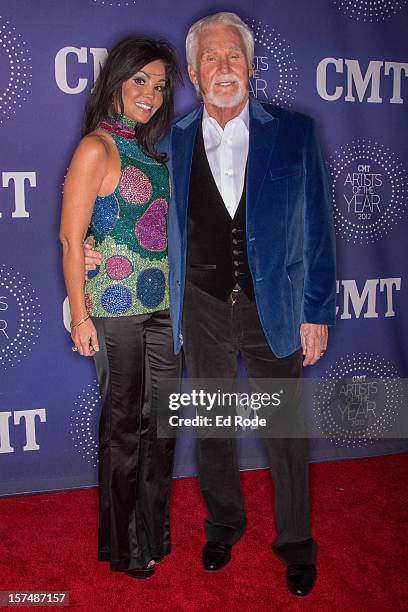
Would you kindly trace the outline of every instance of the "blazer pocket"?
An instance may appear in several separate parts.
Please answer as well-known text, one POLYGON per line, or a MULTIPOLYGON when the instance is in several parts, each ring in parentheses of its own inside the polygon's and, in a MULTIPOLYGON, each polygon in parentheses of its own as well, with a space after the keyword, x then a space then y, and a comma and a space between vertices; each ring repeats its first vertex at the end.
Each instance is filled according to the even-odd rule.
POLYGON ((216 269, 216 265, 214 264, 190 264, 189 267, 193 269, 202 270, 212 270, 216 269))
POLYGON ((303 172, 303 164, 294 164, 296 165, 291 165, 283 167, 270 169, 270 179, 274 180, 286 178, 299 175, 303 172))

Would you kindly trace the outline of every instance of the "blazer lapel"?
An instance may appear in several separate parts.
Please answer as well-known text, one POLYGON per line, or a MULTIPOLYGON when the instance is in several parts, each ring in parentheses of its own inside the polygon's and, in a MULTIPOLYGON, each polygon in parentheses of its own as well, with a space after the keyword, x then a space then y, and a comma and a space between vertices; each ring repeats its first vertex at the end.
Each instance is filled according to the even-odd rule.
POLYGON ((247 218, 249 220, 255 208, 260 193, 264 178, 268 170, 270 158, 275 145, 279 127, 279 120, 264 110, 260 103, 250 96, 249 105, 250 117, 249 134, 248 170, 247 179, 247 218))
MULTIPOLYGON (((275 144, 279 127, 279 120, 267 112, 258 101, 250 96, 249 103, 250 120, 249 129, 249 144, 247 178, 247 219, 249 219, 255 207, 263 182, 275 144)), ((188 115, 174 124, 171 137, 171 150, 174 197, 180 229, 184 232, 188 203, 189 185, 193 152, 197 129, 202 116, 202 105, 188 115)))
POLYGON ((197 129, 202 116, 202 108, 201 106, 179 121, 175 123, 172 130, 171 143, 171 150, 174 192, 174 199, 177 210, 177 214, 181 231, 184 230, 187 213, 190 177, 193 153, 197 129))

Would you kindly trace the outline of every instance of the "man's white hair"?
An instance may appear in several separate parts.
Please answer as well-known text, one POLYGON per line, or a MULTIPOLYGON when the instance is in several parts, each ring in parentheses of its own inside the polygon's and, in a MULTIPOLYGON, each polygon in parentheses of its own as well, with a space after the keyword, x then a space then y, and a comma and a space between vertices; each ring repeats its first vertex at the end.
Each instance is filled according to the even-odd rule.
POLYGON ((246 23, 242 21, 240 17, 234 13, 228 12, 221 12, 205 17, 194 23, 189 29, 186 40, 186 53, 187 61, 196 71, 197 67, 197 56, 200 34, 209 27, 219 25, 233 27, 237 29, 241 36, 244 44, 247 59, 249 67, 252 66, 254 54, 254 39, 253 32, 246 23))

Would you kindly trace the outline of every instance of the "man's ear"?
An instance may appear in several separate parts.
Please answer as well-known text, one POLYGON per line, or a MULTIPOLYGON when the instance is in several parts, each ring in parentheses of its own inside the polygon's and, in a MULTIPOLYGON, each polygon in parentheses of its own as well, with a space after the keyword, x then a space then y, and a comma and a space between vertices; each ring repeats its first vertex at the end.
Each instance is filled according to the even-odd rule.
POLYGON ((194 85, 198 85, 198 81, 196 73, 191 64, 188 64, 188 74, 190 79, 193 84, 194 85))

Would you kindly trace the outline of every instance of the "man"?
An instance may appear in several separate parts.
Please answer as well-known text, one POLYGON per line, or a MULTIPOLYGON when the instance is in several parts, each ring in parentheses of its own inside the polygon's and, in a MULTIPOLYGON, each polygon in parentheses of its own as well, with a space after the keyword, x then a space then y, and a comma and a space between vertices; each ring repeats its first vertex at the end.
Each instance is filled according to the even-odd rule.
MULTIPOLYGON (((314 364, 327 349, 327 326, 335 323, 335 270, 334 237, 326 171, 314 133, 313 122, 307 117, 249 99, 249 80, 251 76, 254 44, 252 32, 235 14, 219 13, 200 20, 190 28, 186 42, 189 77, 202 98, 203 106, 174 123, 171 135, 170 151, 174 191, 173 205, 169 209, 169 250, 171 305, 176 353, 182 342, 188 373, 191 378, 235 378, 237 355, 241 353, 249 376, 255 378, 298 378, 302 371, 302 345, 305 358, 303 366, 314 364)), ((276 554, 287 566, 288 586, 295 595, 304 596, 313 588, 316 575, 315 565, 316 545, 311 535, 309 519, 307 443, 304 439, 276 439, 265 440, 275 486, 277 536, 273 547, 276 554)), ((230 561, 231 547, 242 535, 245 524, 234 441, 206 438, 198 441, 199 483, 208 512, 205 528, 207 540, 203 553, 204 567, 210 571, 218 570, 230 561)))
MULTIPOLYGON (((251 378, 301 378, 302 366, 314 365, 326 350, 329 325, 335 323, 335 268, 334 235, 326 172, 311 118, 249 99, 249 80, 251 76, 254 45, 252 32, 236 14, 219 13, 200 20, 190 28, 186 43, 189 76, 204 102, 199 108, 174 123, 170 138, 170 160, 174 192, 168 215, 171 310, 176 353, 183 347, 188 373, 191 378, 235 378, 239 353, 251 378)), ((310 531, 307 440, 276 438, 264 440, 275 487, 277 536, 273 544, 273 551, 287 567, 287 583, 292 594, 303 597, 310 592, 316 580, 316 544, 310 531)), ((207 571, 218 571, 230 561, 232 547, 244 533, 245 523, 234 440, 205 439, 198 440, 198 471, 200 487, 208 513, 205 528, 207 542, 203 551, 203 565, 207 571)))

